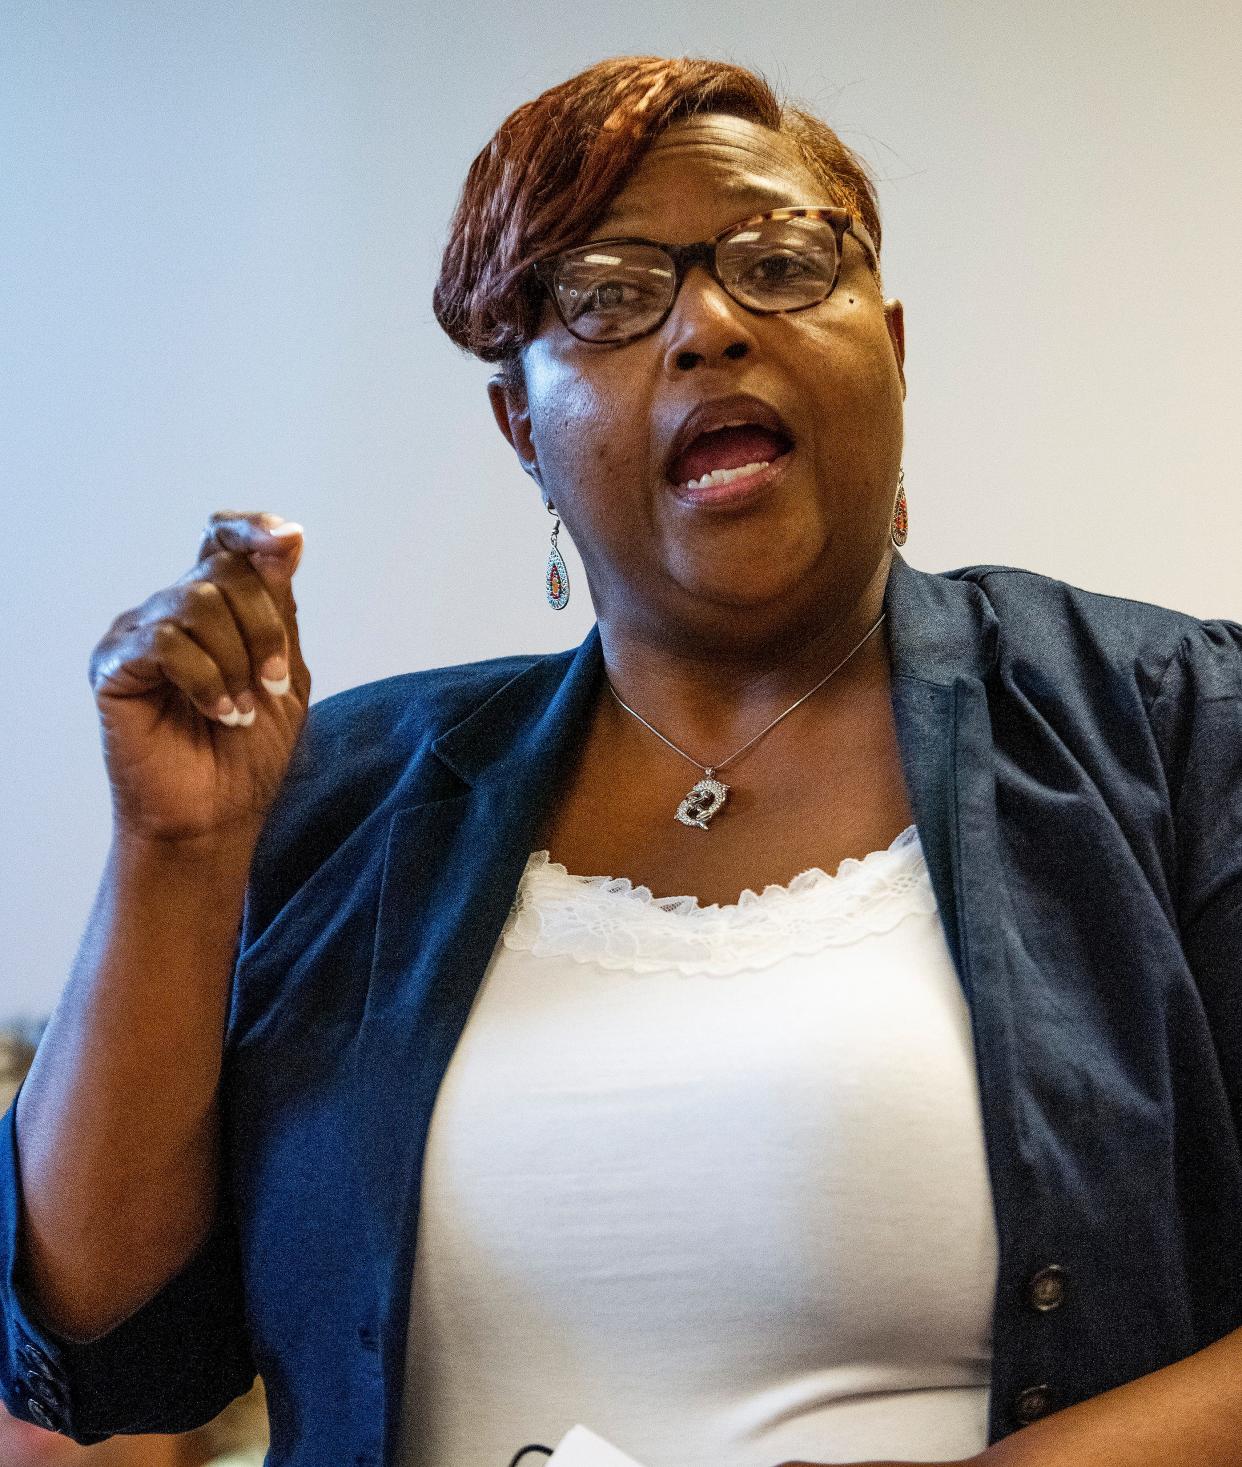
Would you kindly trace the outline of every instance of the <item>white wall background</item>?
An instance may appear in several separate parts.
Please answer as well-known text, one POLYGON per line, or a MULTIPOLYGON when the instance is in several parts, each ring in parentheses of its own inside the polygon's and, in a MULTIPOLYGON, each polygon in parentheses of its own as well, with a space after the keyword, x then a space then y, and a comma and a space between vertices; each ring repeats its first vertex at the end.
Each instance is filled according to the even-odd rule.
POLYGON ((3 486, 0 856, 0 1017, 47 1012, 61 988, 106 848, 109 818, 85 659, 110 619, 189 565, 205 515, 223 505, 272 509, 308 527, 298 595, 317 696, 394 671, 576 643, 591 624, 580 571, 571 608, 558 616, 542 600, 548 518, 490 418, 483 365, 461 358, 436 327, 429 300, 447 221, 469 162, 511 108, 606 54, 704 54, 745 63, 821 114, 876 167, 886 228, 886 286, 906 301, 909 386, 906 465, 913 565, 934 570, 983 561, 1022 565, 1107 592, 1242 620, 1237 469, 1241 457, 1242 21, 1234 3, 1078 0, 864 0, 593 0, 589 5, 488 0, 457 11, 407 0, 4 0, 0 5, 0 482, 3 486))

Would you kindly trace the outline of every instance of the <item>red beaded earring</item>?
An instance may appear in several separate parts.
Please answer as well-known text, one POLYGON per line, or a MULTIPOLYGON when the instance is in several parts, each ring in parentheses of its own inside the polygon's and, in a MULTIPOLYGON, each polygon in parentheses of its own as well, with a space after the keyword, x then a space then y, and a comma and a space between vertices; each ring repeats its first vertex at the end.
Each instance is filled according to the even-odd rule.
MULTIPOLYGON (((551 545, 545 579, 546 594, 549 605, 556 610, 564 609, 569 599, 569 580, 566 566, 557 546, 557 541, 561 522, 558 516, 551 537, 551 545)), ((550 502, 545 501, 545 507, 550 514, 556 515, 556 511, 550 502)))
POLYGON ((891 533, 891 539, 894 546, 899 548, 905 544, 908 536, 908 521, 907 506, 904 485, 904 466, 899 470, 898 491, 894 511, 891 533))

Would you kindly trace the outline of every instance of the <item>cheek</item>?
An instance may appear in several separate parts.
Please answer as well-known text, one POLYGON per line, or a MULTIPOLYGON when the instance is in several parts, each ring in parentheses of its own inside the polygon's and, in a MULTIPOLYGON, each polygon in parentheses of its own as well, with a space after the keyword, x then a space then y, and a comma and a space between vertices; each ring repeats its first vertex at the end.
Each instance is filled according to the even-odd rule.
POLYGON ((542 462, 589 485, 594 478, 624 474, 631 476, 647 457, 649 437, 650 404, 640 398, 634 382, 602 361, 571 361, 547 351, 529 374, 535 442, 542 462))
POLYGON ((549 444, 551 458, 572 481, 571 487, 589 488, 593 483, 610 480, 630 470, 640 450, 634 439, 636 429, 633 422, 621 422, 611 404, 597 398, 589 401, 559 402, 549 409, 545 438, 549 444))
POLYGON ((902 400, 899 377, 888 331, 882 319, 854 296, 847 295, 842 301, 841 314, 834 320, 813 325, 810 340, 804 343, 804 360, 814 364, 813 398, 822 406, 821 425, 834 435, 862 433, 869 437, 900 426, 902 400))

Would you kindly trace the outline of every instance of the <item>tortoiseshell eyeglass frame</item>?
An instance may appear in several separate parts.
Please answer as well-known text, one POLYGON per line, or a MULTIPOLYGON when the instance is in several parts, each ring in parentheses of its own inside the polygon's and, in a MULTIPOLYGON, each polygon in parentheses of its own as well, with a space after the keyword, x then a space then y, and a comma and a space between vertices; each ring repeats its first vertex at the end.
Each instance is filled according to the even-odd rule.
POLYGON ((547 291, 562 323, 575 338, 595 346, 622 346, 658 331, 672 312, 688 269, 701 263, 732 300, 754 315, 781 314, 812 308, 830 297, 840 279, 845 233, 853 234, 868 256, 872 270, 878 269, 878 252, 865 226, 845 208, 829 206, 800 206, 775 209, 748 218, 729 226, 710 240, 684 245, 675 245, 636 236, 592 240, 532 264, 531 271, 547 291), (581 253, 624 244, 642 244, 662 251, 673 264, 674 288, 668 306, 650 327, 623 337, 604 339, 582 336, 568 320, 555 289, 555 275, 563 260, 581 253), (716 249, 731 237, 761 223, 797 218, 821 219, 830 225, 836 238, 836 265, 830 286, 818 300, 792 307, 757 308, 737 298, 717 269, 716 249))

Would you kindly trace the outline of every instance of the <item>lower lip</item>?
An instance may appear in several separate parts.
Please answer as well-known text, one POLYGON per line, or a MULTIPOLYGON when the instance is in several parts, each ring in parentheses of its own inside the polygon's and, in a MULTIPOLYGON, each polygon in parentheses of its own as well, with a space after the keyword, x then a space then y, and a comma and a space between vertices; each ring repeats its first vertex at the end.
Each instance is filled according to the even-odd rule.
POLYGON ((722 483, 693 489, 673 485, 674 495, 684 503, 696 508, 727 509, 742 507, 759 498, 782 477, 793 452, 791 448, 759 472, 722 483))

